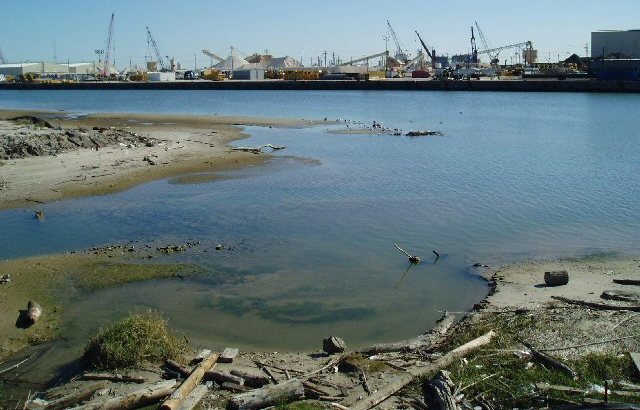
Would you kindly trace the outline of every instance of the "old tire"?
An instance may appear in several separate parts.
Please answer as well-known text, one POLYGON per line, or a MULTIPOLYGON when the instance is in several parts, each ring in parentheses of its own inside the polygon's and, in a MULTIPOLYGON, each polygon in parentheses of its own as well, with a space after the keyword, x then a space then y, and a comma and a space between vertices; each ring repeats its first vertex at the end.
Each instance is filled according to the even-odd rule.
POLYGON ((544 276, 545 284, 548 286, 559 286, 568 284, 569 279, 567 270, 561 271, 555 271, 545 272, 544 276))

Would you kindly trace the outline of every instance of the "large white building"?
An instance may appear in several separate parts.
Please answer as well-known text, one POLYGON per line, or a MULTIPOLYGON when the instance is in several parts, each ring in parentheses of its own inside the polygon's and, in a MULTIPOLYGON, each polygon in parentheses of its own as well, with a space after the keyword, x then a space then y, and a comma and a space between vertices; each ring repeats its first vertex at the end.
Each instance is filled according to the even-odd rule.
POLYGON ((640 58, 640 30, 630 30, 626 31, 612 30, 604 30, 591 33, 591 58, 629 58, 636 59, 640 58))
MULTIPOLYGON (((61 77, 86 76, 95 75, 100 72, 104 65, 103 63, 97 63, 93 62, 85 63, 62 63, 40 62, 25 62, 21 63, 0 64, 0 74, 9 75, 15 78, 28 73, 37 74, 43 77, 61 77)), ((117 73, 113 67, 109 67, 111 73, 117 73)))

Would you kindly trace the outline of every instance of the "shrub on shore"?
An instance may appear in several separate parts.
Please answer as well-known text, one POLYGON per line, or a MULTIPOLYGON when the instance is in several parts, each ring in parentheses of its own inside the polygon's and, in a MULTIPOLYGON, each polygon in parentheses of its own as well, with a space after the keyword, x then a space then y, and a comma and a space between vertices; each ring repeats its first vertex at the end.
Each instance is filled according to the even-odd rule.
POLYGON ((139 314, 132 314, 106 328, 101 329, 97 335, 88 342, 84 356, 91 366, 100 369, 118 369, 135 367, 145 363, 159 363, 167 359, 176 359, 187 350, 187 344, 181 338, 168 328, 166 319, 156 312, 150 310, 139 314))

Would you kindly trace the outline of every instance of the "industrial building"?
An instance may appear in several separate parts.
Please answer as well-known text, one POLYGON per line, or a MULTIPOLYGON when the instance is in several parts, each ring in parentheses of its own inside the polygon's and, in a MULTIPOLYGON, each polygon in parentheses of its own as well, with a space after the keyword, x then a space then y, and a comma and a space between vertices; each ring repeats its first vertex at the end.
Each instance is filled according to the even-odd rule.
MULTIPOLYGON (((26 62, 20 63, 0 64, 0 74, 16 78, 22 75, 29 74, 37 74, 43 78, 49 77, 50 78, 73 77, 78 79, 93 76, 101 70, 103 63, 97 63, 93 62, 87 63, 64 63, 38 62, 26 62)), ((115 74, 115 69, 110 66, 110 72, 115 74)))
POLYGON ((596 31, 591 33, 591 58, 639 59, 640 57, 640 30, 630 30, 626 31, 614 30, 607 30, 603 31, 596 31))

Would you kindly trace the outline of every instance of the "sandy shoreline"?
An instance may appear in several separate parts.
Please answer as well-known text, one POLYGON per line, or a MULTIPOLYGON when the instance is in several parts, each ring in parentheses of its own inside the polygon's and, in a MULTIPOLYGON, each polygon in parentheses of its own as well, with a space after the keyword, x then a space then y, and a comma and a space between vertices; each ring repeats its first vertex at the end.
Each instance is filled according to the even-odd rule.
POLYGON ((25 115, 39 116, 47 119, 53 126, 72 129, 100 127, 121 129, 157 140, 158 144, 154 146, 110 146, 99 149, 79 149, 52 156, 38 156, 0 161, 0 210, 76 197, 117 192, 153 180, 190 173, 230 170, 263 163, 269 156, 233 151, 229 147, 229 143, 249 136, 242 131, 242 126, 258 126, 282 128, 311 126, 320 122, 311 120, 270 119, 224 116, 198 116, 142 114, 96 114, 69 119, 69 113, 48 111, 0 111, 0 120, 25 115), (148 164, 146 157, 151 158, 156 165, 148 164))

